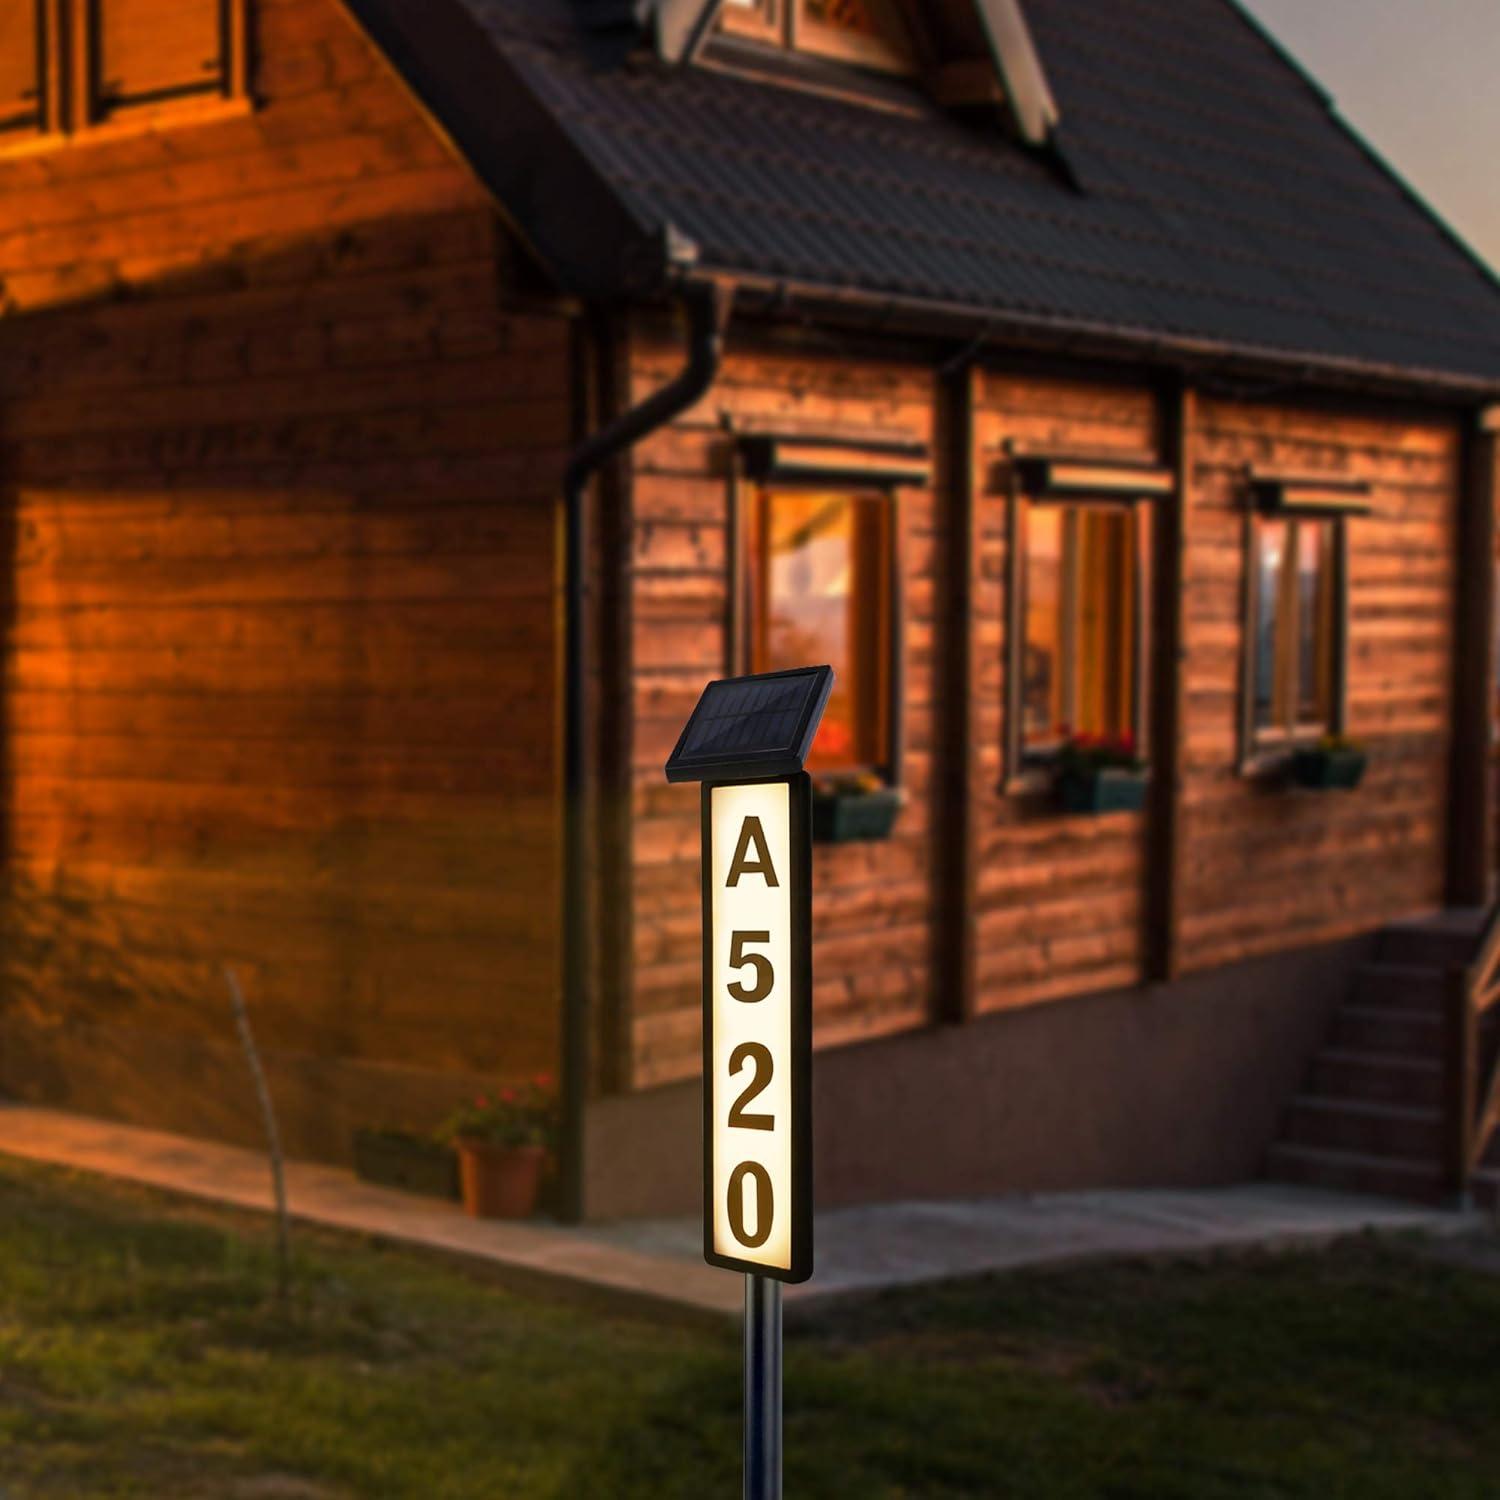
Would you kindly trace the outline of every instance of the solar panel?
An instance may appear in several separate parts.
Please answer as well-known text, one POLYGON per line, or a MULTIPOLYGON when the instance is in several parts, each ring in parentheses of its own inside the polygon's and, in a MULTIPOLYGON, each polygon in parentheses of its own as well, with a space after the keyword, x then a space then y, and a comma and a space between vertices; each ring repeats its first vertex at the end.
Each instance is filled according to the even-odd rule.
POLYGON ((822 666, 715 681, 707 685, 665 767, 669 782, 742 780, 792 774, 801 770, 834 684, 832 667, 822 666))

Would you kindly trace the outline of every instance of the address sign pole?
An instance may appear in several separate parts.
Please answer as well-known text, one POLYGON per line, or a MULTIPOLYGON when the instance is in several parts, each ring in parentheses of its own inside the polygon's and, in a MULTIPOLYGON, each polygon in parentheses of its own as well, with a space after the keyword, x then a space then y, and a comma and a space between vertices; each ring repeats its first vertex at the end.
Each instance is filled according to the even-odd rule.
POLYGON ((702 783, 703 902, 704 1256, 710 1264, 745 1274, 744 1493, 746 1500, 778 1500, 782 1492, 782 1284, 805 1281, 812 1273, 811 1106, 811 781, 803 768, 833 685, 832 669, 816 667, 709 683, 665 768, 668 781, 702 783))

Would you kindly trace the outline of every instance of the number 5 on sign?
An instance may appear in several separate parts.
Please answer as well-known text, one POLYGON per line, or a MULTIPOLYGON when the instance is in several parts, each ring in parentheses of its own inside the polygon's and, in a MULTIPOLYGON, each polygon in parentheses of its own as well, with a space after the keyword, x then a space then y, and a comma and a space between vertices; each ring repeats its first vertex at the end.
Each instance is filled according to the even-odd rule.
POLYGON ((809 778, 801 772, 788 779, 704 787, 705 961, 705 1254, 713 1264, 798 1281, 810 1275, 809 934, 809 778))

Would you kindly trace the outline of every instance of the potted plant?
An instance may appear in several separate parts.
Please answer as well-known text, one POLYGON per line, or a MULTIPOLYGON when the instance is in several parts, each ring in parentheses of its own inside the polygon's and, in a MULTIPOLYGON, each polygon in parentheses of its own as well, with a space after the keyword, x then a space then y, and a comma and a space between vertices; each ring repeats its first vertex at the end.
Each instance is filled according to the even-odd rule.
POLYGON ((1320 790, 1352 790, 1358 787, 1367 768, 1368 756, 1362 745, 1347 736, 1331 734, 1322 738, 1317 744, 1298 747, 1293 753, 1292 771, 1295 781, 1303 787, 1320 790))
POLYGON ((458 1156, 463 1202, 470 1215, 479 1218, 519 1219, 535 1212, 556 1128, 556 1100, 551 1079, 543 1074, 523 1084, 500 1087, 492 1093, 482 1093, 454 1112, 442 1127, 441 1134, 455 1146, 458 1156))
POLYGON ((872 771, 819 778, 814 784, 812 804, 812 830, 815 841, 831 843, 884 839, 889 837, 903 800, 901 792, 872 771))
POLYGON ((1148 776, 1132 735, 1111 736, 1078 734, 1068 737, 1057 759, 1057 791, 1061 806, 1066 812, 1096 814, 1140 809, 1144 806, 1148 776))
POLYGON ((353 1152, 356 1175, 367 1182, 425 1196, 454 1200, 460 1197, 459 1170, 454 1152, 449 1145, 432 1137, 395 1129, 359 1128, 354 1135, 353 1152))

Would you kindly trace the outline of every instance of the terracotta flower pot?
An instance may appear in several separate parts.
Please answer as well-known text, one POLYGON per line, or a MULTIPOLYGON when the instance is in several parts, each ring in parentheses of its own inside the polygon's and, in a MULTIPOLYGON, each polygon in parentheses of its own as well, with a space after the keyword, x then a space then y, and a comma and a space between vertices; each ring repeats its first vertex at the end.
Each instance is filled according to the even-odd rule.
POLYGON ((507 1146, 472 1140, 460 1140, 457 1144, 464 1206, 470 1215, 477 1218, 518 1219, 529 1217, 535 1211, 547 1157, 546 1147, 536 1145, 507 1146))

